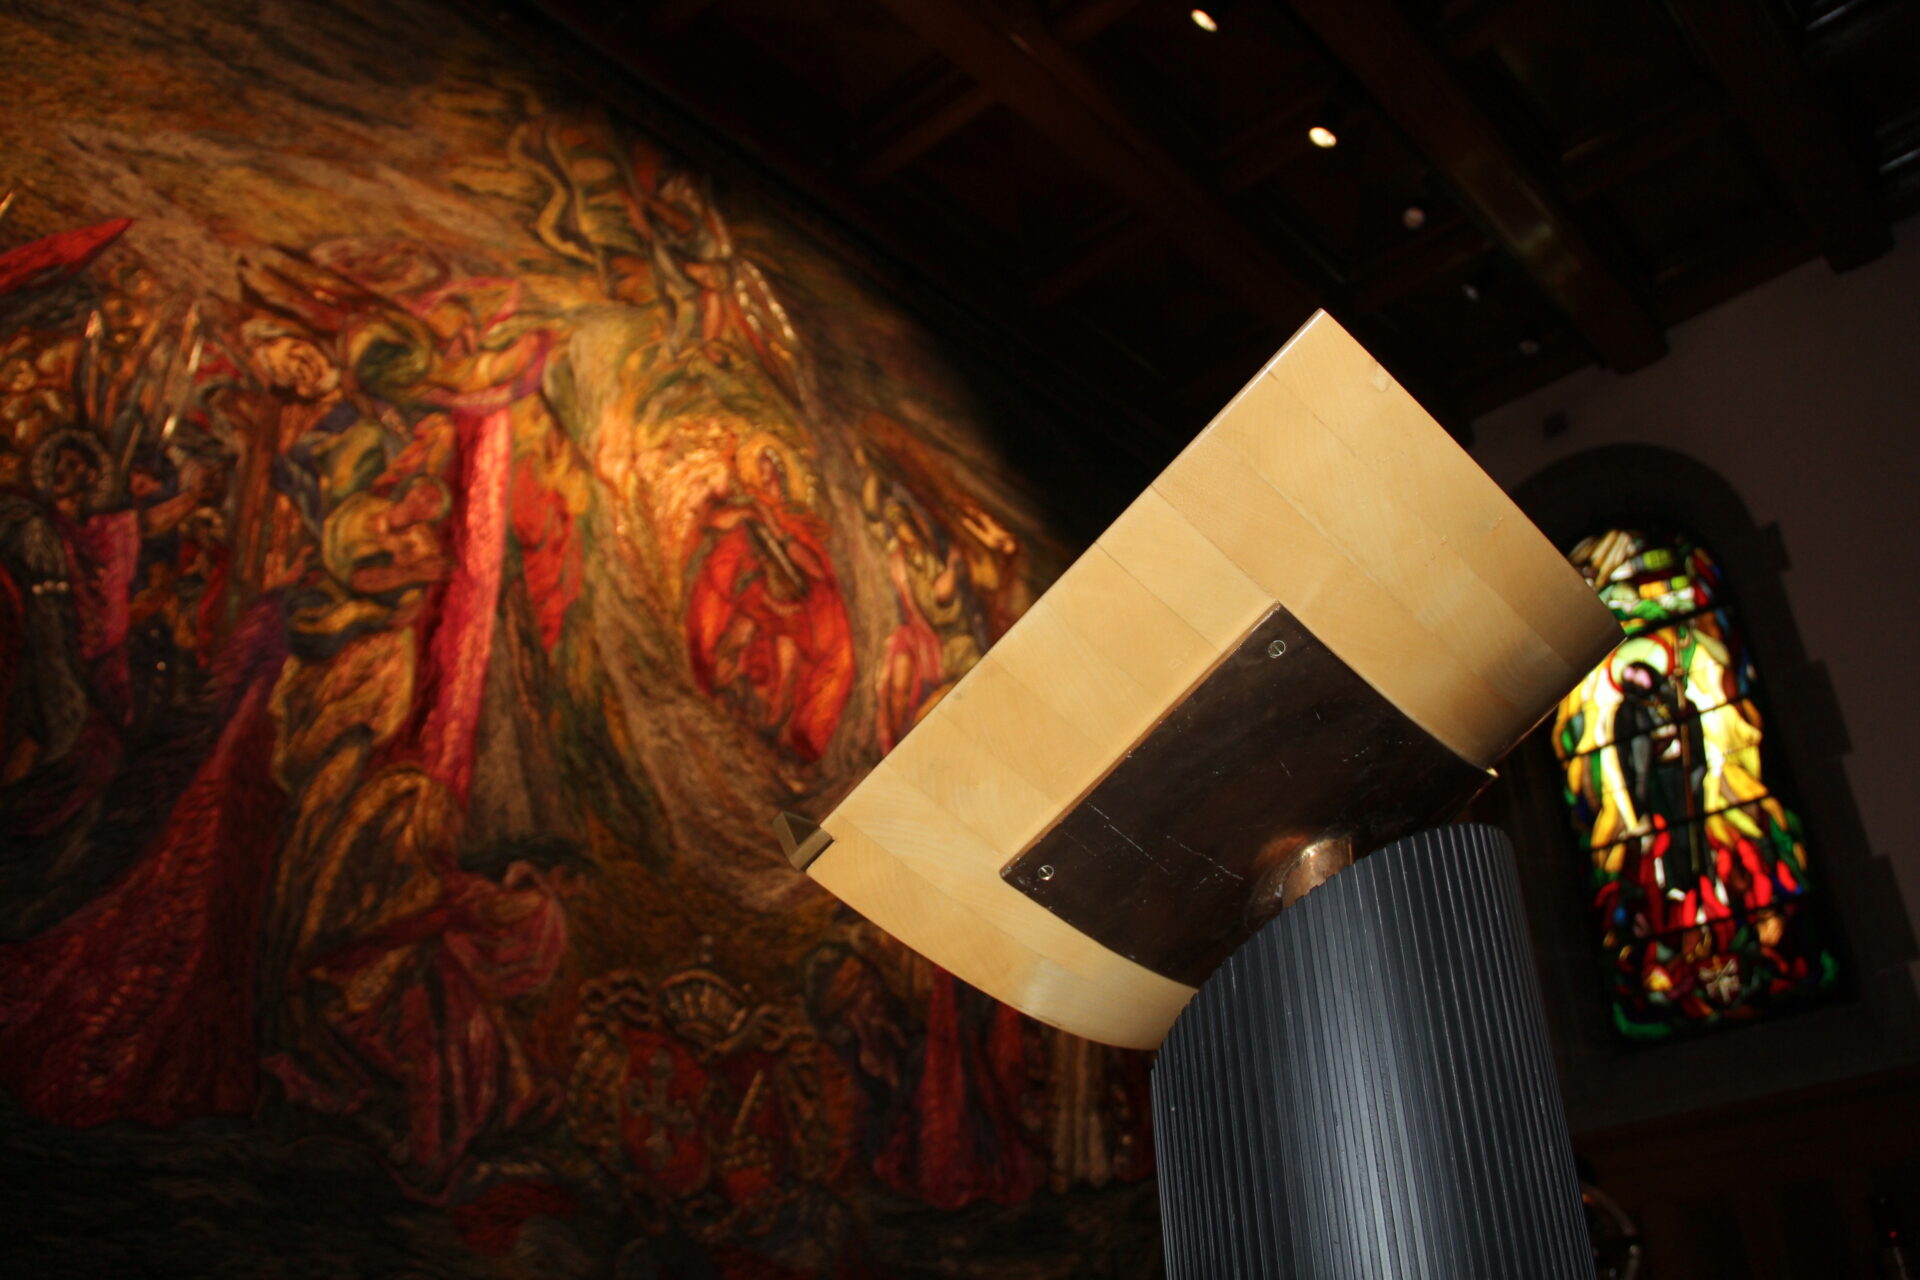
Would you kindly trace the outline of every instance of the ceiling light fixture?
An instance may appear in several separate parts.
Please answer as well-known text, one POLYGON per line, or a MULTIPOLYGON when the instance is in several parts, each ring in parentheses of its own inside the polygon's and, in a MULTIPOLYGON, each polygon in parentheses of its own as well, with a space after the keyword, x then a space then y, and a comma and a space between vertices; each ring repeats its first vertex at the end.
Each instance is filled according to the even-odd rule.
POLYGON ((1426 224, 1427 215, 1424 209, 1417 205, 1409 205, 1403 211, 1402 218, 1403 226, 1409 230, 1419 230, 1426 224))
POLYGON ((1306 133, 1310 142, 1317 149, 1330 149, 1338 145, 1341 133, 1348 122, 1347 106, 1336 92, 1322 100, 1307 118, 1311 124, 1306 133))
POLYGON ((1218 22, 1206 9, 1196 8, 1190 11, 1190 17, 1194 24, 1202 30, 1209 33, 1215 33, 1219 30, 1218 22))

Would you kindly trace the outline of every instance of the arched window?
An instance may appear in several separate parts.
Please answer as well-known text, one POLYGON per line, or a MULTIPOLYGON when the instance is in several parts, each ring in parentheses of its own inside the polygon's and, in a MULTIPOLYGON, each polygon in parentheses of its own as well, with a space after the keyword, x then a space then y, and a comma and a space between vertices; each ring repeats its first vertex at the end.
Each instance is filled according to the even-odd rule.
POLYGON ((1615 527, 1585 537, 1569 556, 1613 612, 1628 636, 1559 706, 1550 734, 1572 823, 1586 861, 1591 927, 1607 961, 1607 993, 1617 1031, 1634 1040, 1662 1039, 1681 1031, 1750 1019, 1832 989, 1840 968, 1809 899, 1808 848, 1793 802, 1779 793, 1758 696, 1759 678, 1715 556, 1692 536, 1669 529, 1615 527))
MULTIPOLYGON (((1613 444, 1571 453, 1537 472, 1513 491, 1520 507, 1555 545, 1569 550, 1599 531, 1636 530, 1671 551, 1676 531, 1690 550, 1674 559, 1692 565, 1696 548, 1705 558, 1708 602, 1727 613, 1713 624, 1735 641, 1721 667, 1759 713, 1758 780, 1778 806, 1805 825, 1799 837, 1807 888, 1786 922, 1815 928, 1799 954, 1835 956, 1838 975, 1832 986, 1804 988, 1758 999, 1742 974, 1741 1004, 1755 1012, 1696 1021, 1639 994, 1615 1006, 1627 973, 1646 985, 1638 954, 1600 944, 1633 939, 1632 914, 1617 926, 1594 912, 1601 891, 1644 847, 1620 848, 1616 872, 1597 854, 1590 829, 1570 824, 1568 773, 1579 745, 1560 756, 1555 715, 1505 761, 1484 810, 1521 848, 1520 875, 1556 1060, 1575 1133, 1758 1096, 1833 1076, 1896 1069, 1911 1062, 1920 1010, 1912 966, 1920 950, 1890 863, 1867 840, 1846 767, 1850 744, 1844 715, 1824 663, 1805 646, 1788 591, 1795 543, 1788 529, 1755 520, 1737 490, 1714 469, 1673 450, 1645 444, 1613 444), (1766 1016, 1785 1006, 1816 1002, 1803 1016, 1766 1016), (1620 1030, 1628 1014, 1636 1022, 1633 1039, 1620 1030)), ((1596 706, 1580 726, 1582 735, 1606 713, 1596 706)), ((1645 616, 1635 626, 1660 630, 1645 616)))

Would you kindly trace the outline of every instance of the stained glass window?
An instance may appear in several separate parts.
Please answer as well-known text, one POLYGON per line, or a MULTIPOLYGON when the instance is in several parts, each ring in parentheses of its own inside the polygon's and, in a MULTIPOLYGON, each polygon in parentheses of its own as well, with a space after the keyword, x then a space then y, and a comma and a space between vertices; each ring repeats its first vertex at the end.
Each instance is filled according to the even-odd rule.
POLYGON ((1607 962, 1608 993, 1615 1027, 1632 1040, 1657 1040, 1691 1029, 1750 1019, 1832 987, 1839 970, 1808 899, 1808 855, 1798 817, 1770 785, 1756 670, 1714 557, 1689 535, 1614 528, 1581 541, 1569 555, 1624 627, 1626 638, 1559 706, 1551 737, 1564 774, 1565 798, 1584 855, 1593 925, 1607 962))

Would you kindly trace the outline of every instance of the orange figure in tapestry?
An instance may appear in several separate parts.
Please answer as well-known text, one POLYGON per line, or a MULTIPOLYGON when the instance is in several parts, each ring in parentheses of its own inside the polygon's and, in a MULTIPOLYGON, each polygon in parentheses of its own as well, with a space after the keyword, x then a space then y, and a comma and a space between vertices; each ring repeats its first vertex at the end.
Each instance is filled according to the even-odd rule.
POLYGON ((737 446, 733 474, 738 489, 709 496, 687 569, 692 578, 687 605, 688 642, 695 680, 703 692, 721 694, 748 721, 805 760, 817 760, 824 752, 852 687, 853 667, 850 626, 827 551, 827 526, 790 495, 793 453, 774 437, 761 435, 737 446))

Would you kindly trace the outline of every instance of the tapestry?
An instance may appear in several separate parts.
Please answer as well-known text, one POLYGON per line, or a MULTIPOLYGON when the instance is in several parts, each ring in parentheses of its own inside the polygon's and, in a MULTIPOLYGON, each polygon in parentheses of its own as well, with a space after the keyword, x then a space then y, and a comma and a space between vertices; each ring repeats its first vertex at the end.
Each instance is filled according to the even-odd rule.
POLYGON ((821 815, 952 686, 1063 564, 1064 553, 987 441, 1018 409, 961 383, 932 339, 742 175, 582 94, 566 66, 514 47, 463 9, 421 0, 20 1, 0 14, 8 108, 0 120, 0 949, 0 1254, 10 1274, 196 1276, 1034 1277, 1153 1275, 1159 1268, 1144 1060, 1035 1025, 917 958, 787 867, 769 828, 779 810, 821 815))

